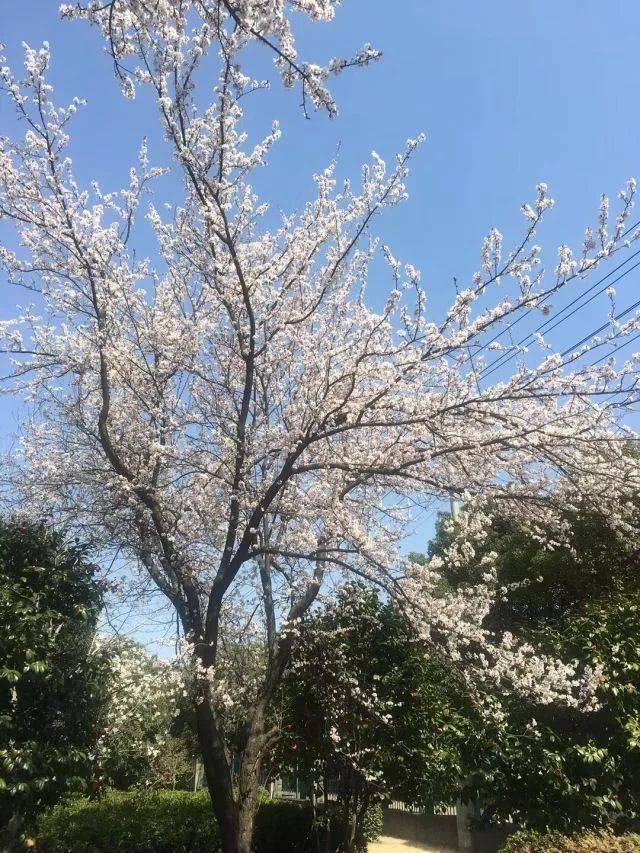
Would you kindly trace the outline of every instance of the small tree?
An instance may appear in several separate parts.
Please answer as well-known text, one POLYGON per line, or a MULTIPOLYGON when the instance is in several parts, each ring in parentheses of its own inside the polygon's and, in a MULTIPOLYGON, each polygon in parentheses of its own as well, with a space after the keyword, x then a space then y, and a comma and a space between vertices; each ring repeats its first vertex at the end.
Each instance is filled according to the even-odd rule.
POLYGON ((269 708, 289 659, 292 635, 281 629, 304 616, 333 571, 365 576, 403 600, 425 642, 441 642, 457 661, 465 647, 467 675, 532 690, 542 700, 576 695, 581 679, 562 668, 495 642, 477 623, 493 593, 490 582, 474 590, 475 601, 446 600, 434 593, 434 565, 398 570, 397 548, 414 502, 456 494, 499 496, 520 518, 553 513, 582 494, 612 507, 612 526, 624 524, 627 494, 638 488, 638 464, 623 455, 616 422, 623 407, 638 398, 634 365, 591 364, 584 355, 635 332, 636 320, 612 325, 611 334, 566 354, 546 350, 534 367, 518 366, 509 379, 480 386, 485 357, 514 316, 543 307, 550 297, 592 271, 638 234, 628 227, 635 192, 633 180, 621 194, 620 213, 611 226, 603 197, 597 228, 588 230, 578 259, 563 245, 553 274, 545 279, 534 233, 553 203, 544 183, 524 208, 524 233, 508 251, 495 227, 484 240, 480 270, 459 290, 442 318, 432 317, 416 267, 400 263, 370 231, 379 212, 404 200, 408 161, 422 139, 411 140, 390 170, 375 152, 358 187, 337 181, 335 164, 316 176, 316 195, 301 211, 274 224, 250 183, 280 131, 250 147, 242 127, 242 107, 261 86, 242 70, 242 48, 256 42, 271 53, 286 85, 300 84, 303 103, 336 114, 326 83, 330 76, 379 57, 369 44, 353 57, 320 65, 299 60, 289 19, 294 11, 319 21, 333 18, 337 0, 160 0, 111 0, 63 6, 65 17, 86 19, 101 31, 126 96, 150 90, 185 193, 178 207, 149 206, 146 217, 158 241, 153 259, 134 252, 136 213, 151 183, 165 171, 149 167, 146 145, 124 191, 80 188, 68 153, 70 125, 80 102, 57 108, 47 78, 49 48, 27 49, 24 82, 2 66, 2 82, 26 130, 22 140, 0 140, 0 216, 16 224, 23 249, 0 251, 9 279, 41 295, 44 320, 30 310, 4 330, 17 384, 35 404, 16 474, 16 489, 81 531, 140 564, 175 608, 200 671, 194 692, 200 748, 225 853, 249 853, 262 763, 279 735, 268 726, 269 708), (235 787, 229 746, 220 712, 217 664, 229 625, 237 638, 260 632, 264 652, 259 676, 247 687, 235 787), (388 297, 378 312, 367 306, 368 267, 379 250, 388 266, 388 297), (478 649, 494 647, 489 669, 478 649), (215 89, 209 73, 217 61, 215 89))
POLYGON ((108 678, 105 687, 105 701, 101 722, 102 729, 95 752, 98 773, 112 786, 123 789, 138 785, 151 785, 158 781, 160 776, 165 776, 170 762, 162 758, 163 751, 169 749, 174 759, 172 766, 177 767, 175 759, 181 754, 177 743, 173 742, 172 729, 184 703, 183 674, 174 666, 150 654, 140 644, 125 638, 108 638, 100 644, 108 678))
POLYGON ((338 600, 304 622, 294 649, 292 663, 284 681, 284 726, 286 734, 279 747, 282 763, 305 773, 312 789, 325 796, 335 791, 343 824, 352 827, 346 850, 357 849, 365 834, 366 818, 370 805, 394 798, 425 807, 453 801, 458 794, 465 749, 470 747, 481 716, 474 712, 466 686, 451 667, 428 652, 416 639, 412 627, 392 603, 381 603, 376 593, 357 584, 342 588, 338 600), (329 782, 338 787, 329 791, 329 782))
POLYGON ((89 782, 91 769, 90 753, 97 737, 101 702, 102 665, 94 647, 96 625, 102 601, 102 586, 82 548, 67 546, 61 537, 46 526, 15 518, 8 520, 0 518, 0 667, 0 813, 3 824, 11 819, 14 833, 25 819, 66 792, 83 790, 89 782))

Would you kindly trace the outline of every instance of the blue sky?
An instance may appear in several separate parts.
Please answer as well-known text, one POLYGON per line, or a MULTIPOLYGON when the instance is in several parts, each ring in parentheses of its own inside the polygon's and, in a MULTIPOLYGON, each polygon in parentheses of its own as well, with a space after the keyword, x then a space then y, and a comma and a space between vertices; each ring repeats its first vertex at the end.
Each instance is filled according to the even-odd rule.
MULTIPOLYGON (((339 173, 355 176, 373 148, 389 160, 407 138, 425 130, 429 140, 415 158, 409 183, 410 201, 378 222, 377 228, 396 256, 421 268, 432 308, 436 316, 451 301, 453 276, 463 283, 477 267, 482 238, 492 225, 515 238, 521 231, 520 204, 532 199, 536 182, 546 181, 558 204, 538 238, 547 253, 547 266, 553 268, 556 244, 565 241, 578 248, 584 225, 595 222, 600 192, 616 193, 632 174, 640 178, 640 112, 637 108, 640 77, 637 49, 640 26, 640 5, 634 0, 538 0, 534 4, 502 0, 402 0, 345 0, 332 25, 299 24, 301 54, 316 61, 353 51, 367 40, 383 51, 383 60, 367 70, 348 73, 332 84, 341 112, 336 121, 317 114, 309 122, 300 114, 298 91, 283 91, 279 85, 252 100, 246 127, 255 135, 267 130, 273 118, 279 118, 284 133, 257 185, 276 206, 286 210, 300 206, 312 192, 311 175, 339 153, 339 173)), ((47 38, 53 51, 53 81, 62 102, 77 94, 89 102, 75 124, 73 152, 80 181, 97 178, 107 190, 124 184, 143 135, 149 137, 151 161, 160 164, 166 154, 156 127, 155 111, 146 95, 131 103, 122 99, 96 33, 82 24, 60 22, 55 0, 26 0, 3 4, 0 13, 0 36, 12 65, 20 62, 22 40, 36 46, 47 38)), ((608 306, 598 299, 557 330, 555 341, 568 345, 599 324, 608 306)), ((14 400, 0 400, 0 444, 5 446, 19 418, 14 400)), ((636 300, 640 270, 619 284, 619 306, 636 300)), ((11 316, 19 299, 0 279, 0 316, 11 316)), ((5 99, 0 102, 0 133, 13 133, 16 124, 5 99)), ((269 71, 268 58, 258 54, 251 61, 260 77, 269 71)), ((371 282, 372 299, 382 298, 382 282, 371 282)), ((526 330, 540 322, 537 316, 522 326, 526 330)), ((560 306, 578 291, 558 300, 560 306)))

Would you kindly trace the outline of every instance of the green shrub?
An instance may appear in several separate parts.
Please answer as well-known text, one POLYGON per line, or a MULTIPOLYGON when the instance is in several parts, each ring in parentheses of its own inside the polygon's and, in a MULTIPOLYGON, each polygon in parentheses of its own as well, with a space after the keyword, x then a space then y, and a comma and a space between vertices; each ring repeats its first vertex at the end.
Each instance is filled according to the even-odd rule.
POLYGON ((366 842, 374 842, 381 836, 383 829, 383 811, 380 804, 375 804, 369 807, 364 820, 363 830, 366 842))
MULTIPOLYGON (((382 833, 383 823, 383 813, 380 804, 372 804, 366 811, 360 829, 355 840, 355 848, 358 853, 367 853, 368 844, 378 839, 382 833)), ((347 836, 347 827, 344 822, 342 811, 337 804, 330 803, 330 819, 332 850, 341 852, 345 847, 345 843, 347 836)))
MULTIPOLYGON (((146 790, 125 792, 109 791, 99 800, 74 799, 59 804, 42 815, 38 824, 37 840, 40 853, 159 853, 216 853, 220 850, 219 835, 207 792, 193 793, 163 790, 146 790)), ((307 853, 313 846, 313 811, 309 803, 274 800, 261 802, 256 820, 254 842, 255 853, 307 853)), ((366 851, 366 841, 373 840, 380 834, 382 815, 379 806, 373 806, 367 815, 361 849, 366 851)), ((334 853, 340 849, 346 834, 333 805, 330 812, 332 846, 334 853)))
POLYGON ((270 800, 261 803, 256 818, 254 833, 254 849, 260 853, 304 853, 312 849, 313 825, 313 813, 310 803, 280 800, 270 800))
POLYGON ((607 832, 595 833, 588 832, 570 836, 566 836, 556 832, 542 834, 535 831, 525 830, 512 835, 501 849, 500 853, 640 853, 640 835, 634 834, 628 834, 617 836, 607 832))
POLYGON ((217 824, 212 812, 207 792, 141 791, 120 792, 112 791, 97 800, 76 799, 60 804, 44 814, 39 821, 37 838, 38 848, 43 853, 140 853, 213 853, 219 849, 217 824))

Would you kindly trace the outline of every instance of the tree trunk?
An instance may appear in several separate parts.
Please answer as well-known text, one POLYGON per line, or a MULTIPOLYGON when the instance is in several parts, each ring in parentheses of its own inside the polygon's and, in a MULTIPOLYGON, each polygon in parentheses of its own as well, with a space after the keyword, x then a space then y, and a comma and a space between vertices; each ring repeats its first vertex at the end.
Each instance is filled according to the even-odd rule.
POLYGON ((197 729, 207 785, 220 833, 223 853, 251 853, 252 840, 257 809, 262 753, 265 741, 264 714, 261 709, 254 709, 247 726, 244 747, 239 754, 239 768, 237 778, 237 797, 235 796, 231 769, 223 738, 206 698, 196 708, 197 729))
POLYGON ((265 728, 264 713, 261 708, 255 708, 247 725, 246 740, 241 756, 238 777, 238 800, 237 807, 238 829, 238 853, 250 853, 256 814, 258 807, 258 798, 263 748, 265 744, 265 728))
POLYGON ((257 802, 255 806, 239 804, 238 811, 238 826, 237 853, 250 853, 252 844, 253 835, 257 806, 257 802))
POLYGON ((238 843, 238 832, 236 808, 231 775, 231 770, 224 743, 213 713, 206 698, 195 707, 196 715, 197 731, 206 781, 214 812, 218 825, 223 853, 241 853, 238 843))

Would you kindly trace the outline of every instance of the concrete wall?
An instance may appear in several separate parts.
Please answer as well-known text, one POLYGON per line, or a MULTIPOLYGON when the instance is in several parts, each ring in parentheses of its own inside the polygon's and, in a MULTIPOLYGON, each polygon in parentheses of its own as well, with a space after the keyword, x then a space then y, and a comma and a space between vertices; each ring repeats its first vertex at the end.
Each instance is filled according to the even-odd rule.
MULTIPOLYGON (((458 850, 458 835, 456 817, 451 815, 438 815, 416 814, 402 810, 384 809, 383 834, 452 850, 458 850)), ((472 830, 473 853, 496 853, 512 830, 506 829, 472 830)))
POLYGON ((447 847, 455 850, 457 846, 457 834, 456 817, 449 815, 435 815, 415 814, 404 811, 389 809, 384 810, 384 834, 395 837, 429 844, 435 846, 447 847))

